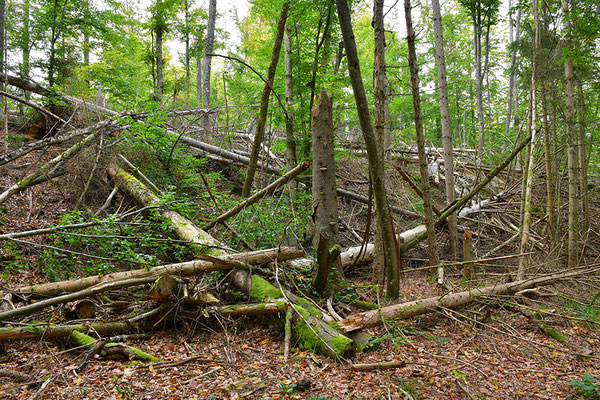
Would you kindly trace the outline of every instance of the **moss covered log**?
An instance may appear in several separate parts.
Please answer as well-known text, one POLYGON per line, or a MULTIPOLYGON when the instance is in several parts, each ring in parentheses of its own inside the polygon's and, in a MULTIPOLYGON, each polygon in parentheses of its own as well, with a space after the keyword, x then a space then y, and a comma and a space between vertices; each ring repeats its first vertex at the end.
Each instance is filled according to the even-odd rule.
MULTIPOLYGON (((132 354, 138 359, 143 361, 158 362, 162 361, 162 360, 143 351, 139 349, 132 346, 121 344, 123 343, 107 343, 103 345, 104 349, 108 349, 112 347, 125 346, 129 351, 132 354)), ((91 350, 97 342, 97 340, 90 336, 84 333, 75 330, 71 333, 70 338, 74 343, 78 345, 91 350)))

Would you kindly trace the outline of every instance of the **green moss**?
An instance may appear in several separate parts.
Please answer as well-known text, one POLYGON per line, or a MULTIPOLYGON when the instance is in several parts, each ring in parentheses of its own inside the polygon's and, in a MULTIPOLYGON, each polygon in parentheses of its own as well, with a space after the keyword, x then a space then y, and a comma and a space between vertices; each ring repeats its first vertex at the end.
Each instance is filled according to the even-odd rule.
POLYGON ((336 330, 340 331, 339 326, 337 321, 329 321, 328 324, 330 326, 336 330))
POLYGON ((252 275, 251 282, 252 283, 250 295, 251 298, 260 301, 264 301, 270 298, 273 299, 277 299, 283 297, 281 290, 277 288, 264 279, 256 275, 252 275))
POLYGON ((348 349, 352 346, 353 342, 353 341, 345 336, 341 335, 337 336, 332 338, 332 347, 335 353, 340 356, 344 357, 348 349))
POLYGON ((322 314, 318 308, 316 308, 314 304, 308 300, 300 297, 296 299, 296 304, 300 305, 308 311, 308 313, 316 318, 321 318, 322 314))
POLYGON ((141 350, 131 346, 127 346, 137 358, 141 360, 154 362, 158 362, 162 361, 162 360, 147 353, 141 350))
POLYGON ((89 349, 91 349, 94 345, 96 343, 96 339, 95 339, 90 336, 76 330, 75 330, 71 332, 71 337, 79 346, 83 346, 89 349))
POLYGON ((40 336, 43 332, 43 327, 41 326, 28 326, 23 329, 27 332, 38 336, 40 336))

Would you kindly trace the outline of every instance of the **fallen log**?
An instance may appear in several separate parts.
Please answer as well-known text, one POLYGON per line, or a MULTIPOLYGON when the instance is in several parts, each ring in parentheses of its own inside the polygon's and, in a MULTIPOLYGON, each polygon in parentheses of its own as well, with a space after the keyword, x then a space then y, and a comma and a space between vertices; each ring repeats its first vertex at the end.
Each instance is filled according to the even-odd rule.
POLYGON ((173 275, 186 276, 219 270, 226 270, 234 267, 225 261, 242 261, 248 264, 263 264, 277 260, 282 261, 298 258, 305 254, 303 250, 295 248, 283 247, 243 253, 239 253, 225 256, 222 262, 199 260, 157 266, 150 269, 140 269, 87 277, 66 281, 41 284, 16 288, 14 291, 18 293, 29 293, 48 296, 54 296, 66 292, 75 292, 104 282, 129 279, 133 278, 156 277, 169 274, 173 275))
MULTIPOLYGON (((337 192, 341 195, 345 197, 364 204, 369 204, 369 198, 366 196, 340 188, 336 188, 337 192)), ((412 218, 419 219, 425 218, 420 214, 407 210, 401 208, 390 204, 390 209, 395 212, 412 218)))
POLYGON ((451 293, 436 297, 421 299, 399 304, 392 305, 378 309, 352 315, 339 322, 338 326, 345 332, 350 332, 380 325, 385 321, 400 319, 407 319, 419 315, 432 312, 444 308, 455 308, 467 304, 479 297, 486 296, 513 294, 519 291, 541 285, 551 284, 561 280, 571 279, 600 270, 596 268, 583 268, 579 270, 566 273, 546 275, 534 278, 513 282, 477 288, 457 293, 451 293))
POLYGON ((233 316, 231 317, 260 315, 284 313, 288 307, 288 303, 285 301, 278 301, 276 302, 272 302, 252 304, 229 305, 210 308, 213 310, 224 316, 233 316))
POLYGON ((0 327, 0 341, 18 339, 47 338, 67 337, 74 331, 85 333, 91 332, 101 335, 113 334, 131 331, 143 330, 145 324, 127 321, 123 322, 108 322, 85 324, 63 325, 43 324, 26 326, 12 327, 0 327))
POLYGON ((309 167, 309 162, 305 161, 297 166, 281 177, 264 188, 258 191, 253 195, 233 208, 219 216, 208 224, 204 229, 207 230, 213 227, 217 224, 225 221, 245 208, 257 202, 267 195, 271 194, 278 188, 282 186, 297 176, 309 167))
MULTIPOLYGON (((217 256, 225 255, 221 244, 204 231, 194 226, 192 222, 178 213, 168 209, 159 210, 161 216, 165 221, 170 222, 177 235, 184 240, 205 247, 206 254, 217 256)), ((111 164, 108 168, 109 174, 117 184, 119 188, 132 197, 141 205, 146 206, 158 205, 162 202, 159 197, 147 188, 144 184, 121 168, 111 164)))
POLYGON ((0 204, 11 196, 24 190, 29 187, 46 181, 63 173, 58 170, 65 161, 73 157, 87 144, 96 137, 99 132, 98 130, 80 141, 67 150, 44 165, 40 168, 32 172, 9 188, 0 194, 0 204))
MULTIPOLYGON (((113 348, 123 348, 132 356, 143 361, 157 362, 161 362, 162 360, 132 346, 126 345, 119 343, 110 342, 102 344, 102 350, 100 351, 107 350, 113 348)), ((79 346, 92 350, 98 341, 92 337, 82 332, 76 330, 71 333, 70 338, 73 342, 79 346)))
MULTIPOLYGON (((241 290, 246 293, 254 300, 262 302, 269 300, 293 297, 291 305, 299 317, 293 325, 293 334, 301 348, 319 352, 325 355, 335 358, 345 358, 354 353, 354 342, 342 334, 322 319, 323 315, 309 300, 285 295, 282 291, 257 275, 251 275, 249 271, 234 269, 229 275, 230 280, 241 290)), ((196 252, 198 256, 204 252, 217 247, 223 249, 222 253, 226 254, 228 250, 217 241, 190 221, 171 211, 165 210, 161 212, 162 218, 168 221, 176 228, 175 232, 180 238, 197 244, 196 252), (185 229, 179 229, 181 223, 185 229)), ((121 169, 112 166, 110 172, 125 190, 133 196, 141 205, 146 206, 158 203, 158 198, 139 181, 121 169)))

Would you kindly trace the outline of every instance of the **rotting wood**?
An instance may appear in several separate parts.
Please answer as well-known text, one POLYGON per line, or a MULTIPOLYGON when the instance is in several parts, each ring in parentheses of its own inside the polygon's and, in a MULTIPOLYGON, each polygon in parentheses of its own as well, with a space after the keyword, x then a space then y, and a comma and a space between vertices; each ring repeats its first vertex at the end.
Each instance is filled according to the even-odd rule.
MULTIPOLYGON (((114 348, 121 348, 119 354, 125 350, 127 356, 136 358, 143 361, 161 362, 162 360, 132 346, 126 345, 119 343, 112 343, 108 342, 103 344, 102 350, 100 351, 101 355, 103 351, 109 352, 109 349, 114 348)), ((97 342, 97 340, 82 332, 74 330, 69 337, 76 345, 92 350, 97 342)))
POLYGON ((252 304, 228 305, 210 308, 213 310, 224 316, 238 317, 239 316, 248 316, 283 313, 288 309, 288 303, 282 299, 281 301, 252 304))
POLYGON ((207 230, 213 227, 217 224, 225 221, 245 208, 257 202, 266 196, 271 194, 278 188, 284 185, 292 179, 299 175, 309 167, 310 163, 305 161, 272 183, 260 190, 250 197, 233 208, 211 221, 204 229, 207 230))
POLYGON ((0 90, 0 95, 7 97, 20 102, 34 109, 44 115, 48 116, 53 119, 65 125, 70 126, 70 124, 66 121, 60 117, 48 110, 18 96, 8 93, 4 91, 0 90))
POLYGON ((339 322, 338 325, 345 333, 381 325, 385 320, 407 319, 419 315, 432 312, 442 308, 455 308, 467 304, 479 297, 507 294, 513 294, 521 290, 540 285, 551 284, 561 280, 566 280, 597 272, 600 268, 584 268, 567 273, 544 275, 539 277, 513 282, 477 288, 457 293, 451 293, 436 297, 421 299, 399 304, 392 305, 378 309, 352 315, 339 322))
MULTIPOLYGON (((370 203, 368 197, 357 193, 340 188, 336 188, 336 191, 341 195, 352 200, 368 205, 370 203)), ((390 210, 391 210, 399 214, 404 215, 411 218, 420 219, 425 218, 421 214, 407 210, 401 208, 390 204, 390 210)))

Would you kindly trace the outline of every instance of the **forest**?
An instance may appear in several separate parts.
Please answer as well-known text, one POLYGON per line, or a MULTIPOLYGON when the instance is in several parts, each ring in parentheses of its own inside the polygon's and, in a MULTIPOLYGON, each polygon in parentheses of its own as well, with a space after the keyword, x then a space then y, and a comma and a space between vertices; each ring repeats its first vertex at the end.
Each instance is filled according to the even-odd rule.
POLYGON ((600 167, 600 3, 596 0, 293 0, 0 0, 0 399, 8 399, 502 399, 600 399, 600 167))

